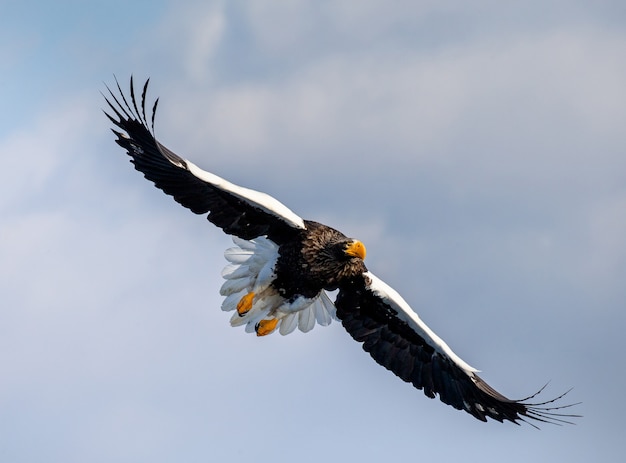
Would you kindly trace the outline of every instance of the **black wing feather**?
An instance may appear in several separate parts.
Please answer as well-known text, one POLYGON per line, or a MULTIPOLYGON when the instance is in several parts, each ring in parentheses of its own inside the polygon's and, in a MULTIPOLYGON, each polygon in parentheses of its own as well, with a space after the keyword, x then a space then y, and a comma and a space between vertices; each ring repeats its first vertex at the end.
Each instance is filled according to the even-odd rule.
POLYGON ((105 98, 114 115, 104 113, 121 131, 113 130, 117 137, 116 142, 127 151, 136 169, 141 172, 160 189, 172 197, 179 203, 197 214, 208 214, 208 220, 228 233, 244 239, 252 239, 259 236, 265 235, 279 244, 292 237, 296 231, 290 224, 254 205, 197 177, 188 170, 186 162, 154 138, 154 121, 158 100, 153 105, 150 128, 145 112, 146 98, 149 80, 143 86, 140 107, 136 100, 132 76, 130 86, 130 105, 116 79, 119 97, 107 87, 110 97, 105 98))
POLYGON ((566 423, 565 418, 578 416, 565 414, 555 411, 572 405, 553 407, 546 406, 565 395, 543 403, 528 403, 536 394, 524 400, 510 400, 495 390, 476 374, 467 372, 455 363, 452 359, 433 348, 426 340, 398 316, 398 312, 386 301, 369 288, 368 278, 365 274, 341 286, 335 302, 338 317, 345 328, 355 340, 363 343, 362 348, 369 353, 375 361, 391 371, 403 380, 422 390, 427 397, 434 398, 438 395, 441 401, 459 410, 464 410, 483 422, 489 417, 500 422, 507 420, 518 424, 522 421, 532 420, 555 423, 566 423))

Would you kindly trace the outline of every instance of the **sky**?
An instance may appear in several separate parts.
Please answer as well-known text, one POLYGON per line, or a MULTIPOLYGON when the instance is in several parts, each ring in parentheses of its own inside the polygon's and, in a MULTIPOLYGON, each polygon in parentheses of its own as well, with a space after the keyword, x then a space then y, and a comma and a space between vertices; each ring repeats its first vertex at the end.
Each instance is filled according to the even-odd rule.
POLYGON ((7 463, 46 462, 355 461, 618 461, 623 454, 626 372, 624 340, 626 285, 626 7, 622 1, 314 1, 2 1, 0 5, 0 157, 0 460, 7 463), (367 267, 402 294, 423 320, 487 381, 510 398, 526 397, 549 381, 544 397, 551 398, 572 387, 566 401, 578 402, 576 425, 531 427, 478 421, 422 394, 376 364, 337 323, 308 332, 259 338, 229 326, 229 314, 220 311, 220 273, 230 238, 156 189, 134 170, 109 129, 101 93, 117 76, 125 89, 131 73, 139 83, 150 76, 149 99, 160 98, 155 130, 161 142, 201 167, 241 185, 270 193, 304 218, 324 222, 367 244, 367 267))

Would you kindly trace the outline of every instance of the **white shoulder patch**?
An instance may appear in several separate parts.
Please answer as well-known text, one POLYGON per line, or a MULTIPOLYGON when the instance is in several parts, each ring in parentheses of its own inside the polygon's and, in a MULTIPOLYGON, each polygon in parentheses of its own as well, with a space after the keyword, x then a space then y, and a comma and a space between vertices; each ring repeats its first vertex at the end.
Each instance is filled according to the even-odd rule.
POLYGON ((388 304, 395 310, 399 318, 404 321, 432 346, 439 353, 449 358, 457 365, 468 373, 480 371, 472 367, 455 354, 449 346, 425 324, 402 297, 396 291, 370 272, 366 272, 364 275, 370 280, 369 288, 375 295, 379 297, 388 304))
POLYGON ((243 187, 238 186, 212 173, 205 171, 186 159, 185 162, 188 169, 193 175, 219 189, 235 196, 251 205, 277 217, 282 219, 295 228, 305 229, 304 220, 279 201, 268 194, 243 187))

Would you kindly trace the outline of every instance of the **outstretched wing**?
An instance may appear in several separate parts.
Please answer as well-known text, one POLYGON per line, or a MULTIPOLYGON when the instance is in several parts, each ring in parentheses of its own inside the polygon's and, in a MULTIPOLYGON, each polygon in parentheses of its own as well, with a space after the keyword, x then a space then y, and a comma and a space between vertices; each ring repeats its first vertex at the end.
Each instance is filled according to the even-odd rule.
POLYGON ((118 136, 117 143, 127 151, 136 169, 141 172, 160 189, 172 196, 179 203, 197 214, 209 214, 207 219, 228 233, 247 240, 265 235, 279 244, 295 231, 305 228, 304 221, 284 205, 269 195, 235 185, 217 176, 201 169, 189 161, 178 156, 155 139, 154 134, 154 121, 158 100, 153 105, 150 126, 146 114, 146 94, 149 80, 144 84, 139 108, 135 95, 132 76, 130 86, 130 100, 126 98, 117 81, 118 96, 107 87, 111 98, 104 96, 115 117, 105 112, 106 116, 122 131, 112 130, 118 136))
POLYGON ((500 422, 507 420, 515 423, 529 419, 553 423, 568 422, 563 418, 577 416, 564 414, 556 411, 570 406, 552 406, 551 404, 565 395, 542 403, 527 403, 540 392, 521 400, 510 400, 495 390, 477 375, 477 371, 456 355, 445 342, 426 325, 397 292, 371 273, 367 272, 341 287, 335 302, 338 317, 345 328, 356 341, 363 343, 363 349, 369 353, 374 360, 417 388, 423 390, 426 396, 433 398, 438 394, 441 401, 457 409, 466 411, 481 421, 487 421, 487 416, 500 422))

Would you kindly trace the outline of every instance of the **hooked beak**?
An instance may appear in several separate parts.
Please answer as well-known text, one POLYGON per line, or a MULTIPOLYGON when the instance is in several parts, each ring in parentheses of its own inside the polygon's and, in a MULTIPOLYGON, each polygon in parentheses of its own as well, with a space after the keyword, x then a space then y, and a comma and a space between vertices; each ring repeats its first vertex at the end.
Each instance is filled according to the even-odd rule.
POLYGON ((359 259, 364 260, 366 256, 366 249, 363 243, 357 240, 355 240, 346 247, 345 254, 349 256, 361 258, 359 259))

